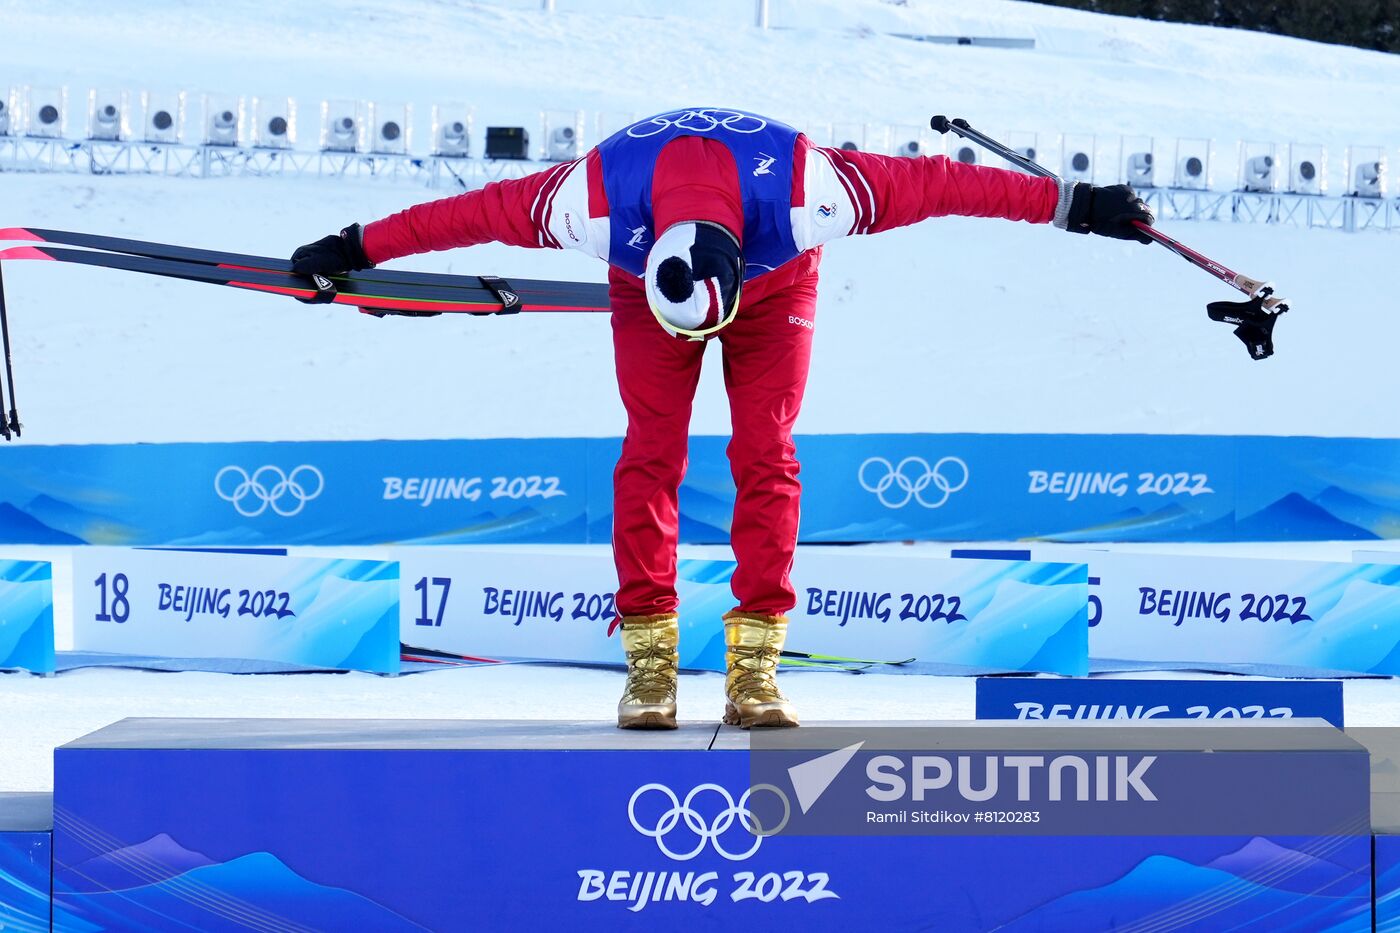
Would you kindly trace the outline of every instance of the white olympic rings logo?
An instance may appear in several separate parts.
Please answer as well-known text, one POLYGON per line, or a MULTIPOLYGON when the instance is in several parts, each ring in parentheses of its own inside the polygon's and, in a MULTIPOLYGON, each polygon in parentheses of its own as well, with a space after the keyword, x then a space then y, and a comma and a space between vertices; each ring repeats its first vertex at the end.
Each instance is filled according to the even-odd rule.
POLYGON ((251 518, 260 515, 269 508, 276 514, 283 517, 291 517, 301 512, 307 502, 319 496, 324 488, 324 477, 315 466, 305 464, 295 467, 289 474, 278 467, 265 465, 250 473, 238 466, 226 466, 215 475, 214 488, 219 497, 231 503, 241 516, 251 518))
POLYGON ((896 466, 883 457, 871 457, 862 464, 858 472, 858 479, 863 489, 874 494, 885 507, 892 509, 902 508, 913 500, 929 510, 942 507, 952 494, 964 488, 970 477, 970 471, 965 462, 958 457, 946 456, 940 459, 931 467, 924 458, 911 456, 903 459, 896 466), (873 483, 867 476, 867 469, 878 464, 882 472, 873 483), (962 477, 953 483, 944 472, 945 466, 953 468, 950 472, 960 472, 962 477), (925 491, 931 486, 941 494, 937 499, 925 498, 925 491), (886 495, 892 488, 903 494, 886 495))
POLYGON ((634 830, 655 839, 659 850, 671 860, 687 861, 697 857, 709 843, 717 854, 730 861, 743 861, 757 852, 765 836, 777 833, 787 825, 791 814, 790 802, 782 791, 770 784, 759 784, 745 790, 737 802, 724 787, 713 783, 702 783, 693 788, 682 801, 669 787, 658 783, 649 783, 638 788, 629 800, 628 815, 634 830), (783 819, 774 829, 765 831, 760 824, 755 832, 756 819, 747 806, 752 794, 760 789, 772 792, 783 803, 783 819), (659 817, 654 828, 645 828, 639 823, 635 810, 638 799, 650 791, 660 792, 670 801, 670 808, 659 817), (732 854, 721 845, 720 836, 732 828, 736 820, 755 838, 747 851, 732 854), (710 824, 692 805, 697 795, 707 791, 718 794, 725 805, 710 824), (665 837, 682 823, 699 839, 694 849, 681 852, 672 851, 666 844, 665 837))
POLYGON ((649 138, 672 128, 698 133, 707 133, 721 129, 745 135, 759 132, 768 125, 765 119, 731 110, 707 108, 699 110, 678 111, 672 114, 663 114, 629 127, 627 131, 628 136, 638 139, 649 138))

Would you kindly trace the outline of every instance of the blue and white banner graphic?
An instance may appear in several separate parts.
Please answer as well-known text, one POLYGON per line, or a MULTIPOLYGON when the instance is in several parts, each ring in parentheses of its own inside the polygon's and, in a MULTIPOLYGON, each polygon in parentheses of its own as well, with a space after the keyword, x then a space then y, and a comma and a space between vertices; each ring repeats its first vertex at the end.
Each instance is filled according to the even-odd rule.
POLYGON ((0 559, 0 670, 21 669, 39 673, 52 673, 55 669, 52 574, 51 563, 44 561, 10 560, 0 559))
POLYGON ((1267 559, 1222 558, 1118 551, 1038 543, 1027 549, 994 550, 956 549, 954 555, 995 560, 1083 561, 1089 569, 1089 661, 1093 671, 1166 670, 1209 670, 1272 676, 1325 676, 1331 674, 1400 674, 1400 564, 1339 563, 1267 559))
POLYGON ((1036 671, 1074 675, 1087 674, 1087 571, 1083 564, 986 561, 856 553, 843 549, 800 547, 792 575, 799 602, 791 614, 789 646, 816 655, 880 660, 911 659, 924 672, 1036 671))
POLYGON ((1256 673, 1316 674, 1329 672, 1400 675, 1400 565, 1360 564, 1108 552, 1091 557, 1093 572, 1101 581, 1094 591, 1102 606, 1102 617, 1090 631, 1090 658, 1148 668, 1204 669, 1256 673))
MULTIPOLYGON (((11 798, 35 798, 35 794, 0 794, 0 929, 22 933, 36 933, 51 929, 52 850, 51 829, 28 828, 20 829, 12 827, 9 812, 11 798)), ((26 800, 26 810, 31 807, 26 800)))
MULTIPOLYGON (((521 548, 507 550, 442 548, 403 548, 394 552, 402 571, 400 637, 405 645, 489 660, 544 660, 594 664, 620 664, 623 660, 620 641, 608 634, 616 615, 617 578, 611 555, 602 550, 576 551, 521 548)), ((734 605, 728 584, 735 564, 726 560, 682 559, 678 565, 677 591, 682 601, 680 651, 681 666, 688 669, 724 670, 724 655, 721 616, 734 605)))
POLYGON ((1029 537, 1063 540, 1164 540, 1232 537, 1235 496, 1235 460, 1231 438, 1196 437, 1184 444, 1180 438, 1162 436, 956 435, 852 435, 803 437, 798 440, 798 457, 819 467, 803 471, 804 498, 803 535, 805 540, 1012 540, 1029 537))
MULTIPOLYGON (((893 540, 1222 541, 1245 540, 1372 540, 1400 536, 1400 439, 1114 435, 809 435, 797 439, 804 491, 801 537, 811 543, 893 540)), ((621 444, 618 438, 238 443, 16 447, 0 462, 0 543, 221 546, 367 544, 607 543, 611 533, 611 474, 621 444)), ((726 543, 735 499, 724 437, 692 437, 689 469, 681 495, 681 539, 694 544, 726 543)))
POLYGON ((74 551, 74 648, 79 651, 143 657, 256 660, 308 668, 399 673, 398 616, 399 568, 394 562, 318 559, 196 551, 173 551, 82 547, 74 551))
POLYGON ((1008 540, 1035 538, 1069 541, 1365 540, 1400 535, 1400 491, 1391 480, 1400 470, 1400 439, 1115 435, 854 435, 803 437, 798 440, 798 456, 817 467, 804 469, 803 540, 1008 540))
POLYGON ((1101 622, 1103 611, 1102 602, 1097 592, 1101 581, 1102 557, 1107 553, 1106 549, 1066 545, 1038 544, 1033 547, 992 549, 972 548, 954 548, 949 550, 949 556, 956 558, 1010 561, 1033 561, 1059 563, 1083 563, 1087 570, 1088 604, 1087 625, 1091 631, 1101 622))
POLYGON ((976 684, 976 719, 1044 721, 1049 720, 1112 720, 1161 719, 1230 720, 1317 718, 1343 728, 1343 693, 1341 681, 1275 680, 1151 680, 1108 678, 1071 679, 1014 677, 981 677, 976 684))
MULTIPOLYGON (((862 554, 801 546, 792 572, 799 603, 792 613, 787 648, 797 655, 887 663, 903 662, 921 672, 1027 671, 1078 674, 1087 672, 1087 586, 1084 565, 969 561, 862 554)), ((621 646, 607 633, 616 612, 612 598, 618 584, 610 555, 600 551, 587 554, 533 550, 408 548, 395 552, 401 567, 401 639, 407 645, 490 659, 535 659, 590 663, 621 663, 621 646)), ((729 585, 735 566, 733 561, 691 557, 682 552, 676 585, 681 601, 681 665, 691 669, 724 670, 722 615, 736 605, 729 585)))

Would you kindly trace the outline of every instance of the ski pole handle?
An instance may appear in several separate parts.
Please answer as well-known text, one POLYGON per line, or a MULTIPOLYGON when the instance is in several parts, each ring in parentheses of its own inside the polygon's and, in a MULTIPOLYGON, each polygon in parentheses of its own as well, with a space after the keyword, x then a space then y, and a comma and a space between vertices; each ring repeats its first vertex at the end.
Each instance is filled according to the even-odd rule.
POLYGON ((974 142, 1034 175, 1061 180, 1055 173, 1022 154, 1011 149, 971 127, 965 119, 959 118, 950 119, 943 115, 936 115, 930 119, 930 127, 941 134, 951 133, 974 142))

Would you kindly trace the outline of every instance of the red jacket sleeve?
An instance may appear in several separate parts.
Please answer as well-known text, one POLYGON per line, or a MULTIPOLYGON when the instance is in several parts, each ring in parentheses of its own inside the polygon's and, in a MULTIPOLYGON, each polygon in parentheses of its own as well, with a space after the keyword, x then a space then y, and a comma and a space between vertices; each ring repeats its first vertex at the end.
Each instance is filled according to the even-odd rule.
POLYGON ((480 189, 420 204, 367 225, 363 231, 363 244, 368 259, 376 264, 399 257, 424 252, 470 246, 490 242, 537 248, 557 245, 546 231, 545 207, 553 190, 576 163, 564 163, 521 178, 493 182, 480 189))
POLYGON ((1002 218, 1033 223, 1049 223, 1054 218, 1060 195, 1060 185, 1053 179, 1037 177, 1013 171, 952 161, 945 156, 911 158, 886 156, 856 151, 822 148, 821 153, 828 156, 856 206, 857 222, 851 233, 873 233, 918 222, 931 217, 953 215, 1002 218))

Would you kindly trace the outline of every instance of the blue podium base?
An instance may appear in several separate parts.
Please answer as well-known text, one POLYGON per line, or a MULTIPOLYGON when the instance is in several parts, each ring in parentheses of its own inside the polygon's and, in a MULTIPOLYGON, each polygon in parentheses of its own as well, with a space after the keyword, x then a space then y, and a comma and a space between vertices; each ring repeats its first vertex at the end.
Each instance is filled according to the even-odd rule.
POLYGON ((0 930, 35 931, 50 929, 52 796, 43 793, 0 793, 0 930))
POLYGON ((1375 837, 1375 873, 1376 901, 1374 930, 1378 933, 1400 933, 1400 835, 1378 833, 1375 837))
POLYGON ((1132 926, 1165 930, 1368 930, 1371 922, 1370 835, 1336 839, 1322 850, 1316 840, 1235 836, 754 836, 747 831, 750 752, 743 732, 692 722, 670 733, 627 733, 601 723, 489 721, 126 720, 58 749, 55 756, 54 930, 263 930, 728 929, 740 925, 809 930, 1089 930, 1132 926))

